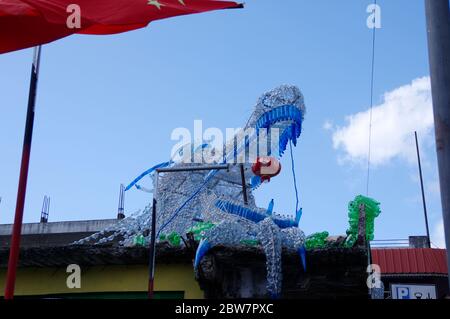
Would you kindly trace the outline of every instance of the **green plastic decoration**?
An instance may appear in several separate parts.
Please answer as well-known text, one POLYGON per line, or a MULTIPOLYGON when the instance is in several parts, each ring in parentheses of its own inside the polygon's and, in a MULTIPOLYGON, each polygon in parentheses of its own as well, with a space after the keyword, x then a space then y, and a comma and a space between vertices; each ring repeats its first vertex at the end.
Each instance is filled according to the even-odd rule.
POLYGON ((245 240, 241 240, 240 243, 244 245, 253 246, 258 246, 260 243, 260 241, 253 239, 243 239, 245 240))
MULTIPOLYGON (((200 241, 205 235, 206 231, 216 226, 215 225, 214 223, 207 221, 209 222, 200 222, 194 225, 194 226, 187 230, 188 234, 190 232, 194 234, 194 239, 198 241, 200 241)), ((169 242, 172 246, 180 246, 181 244, 181 237, 177 232, 173 232, 168 235, 162 233, 159 237, 160 241, 165 241, 169 242)))
POLYGON ((329 235, 330 234, 326 231, 322 232, 320 232, 312 234, 307 237, 305 242, 305 246, 307 250, 322 248, 326 247, 326 240, 329 235))
POLYGON ((205 237, 207 231, 215 227, 215 224, 211 222, 207 221, 208 222, 199 222, 189 229, 188 230, 187 232, 190 233, 189 232, 194 234, 194 239, 197 241, 199 241, 205 237))
POLYGON ((180 246, 181 242, 181 237, 178 233, 174 232, 173 232, 166 237, 167 241, 173 246, 180 246))
POLYGON ((378 217, 381 212, 379 207, 380 203, 371 198, 360 195, 358 195, 354 200, 350 202, 348 206, 349 228, 347 231, 348 236, 344 246, 348 247, 352 247, 355 243, 357 239, 358 235, 358 230, 359 216, 360 212, 359 208, 362 203, 365 207, 366 219, 366 240, 369 241, 373 240, 374 236, 374 222, 376 217, 378 217))
POLYGON ((133 242, 134 245, 137 246, 144 246, 145 244, 145 237, 141 234, 136 236, 135 235, 133 242))

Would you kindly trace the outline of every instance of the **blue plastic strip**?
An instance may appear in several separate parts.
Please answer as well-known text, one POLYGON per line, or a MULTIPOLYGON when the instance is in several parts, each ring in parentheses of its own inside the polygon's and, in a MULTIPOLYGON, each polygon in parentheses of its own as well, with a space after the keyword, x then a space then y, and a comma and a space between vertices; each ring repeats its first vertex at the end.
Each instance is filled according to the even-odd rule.
MULTIPOLYGON (((291 140, 295 147, 297 144, 297 139, 300 137, 302 129, 303 115, 301 111, 296 107, 292 105, 285 105, 276 108, 263 114, 257 121, 256 126, 257 135, 259 135, 259 129, 267 129, 277 122, 281 120, 290 120, 294 122, 289 126, 281 133, 279 141, 279 152, 278 156, 282 156, 286 150, 288 142, 291 140)), ((252 190, 260 186, 261 180, 256 178, 252 178, 251 183, 252 190)))
POLYGON ((172 164, 174 162, 172 161, 168 161, 170 162, 166 162, 158 164, 147 170, 140 175, 131 182, 125 189, 125 191, 127 191, 133 187, 136 184, 143 178, 148 175, 154 172, 156 169, 166 167, 172 164))
POLYGON ((296 107, 292 105, 284 105, 271 110, 263 114, 258 120, 256 124, 256 129, 264 128, 268 128, 277 122, 281 120, 290 120, 294 121, 297 125, 301 125, 303 119, 303 115, 301 111, 296 107))
POLYGON ((296 216, 295 220, 298 225, 302 216, 302 208, 301 208, 296 212, 296 216))
POLYGON ((220 209, 224 212, 239 216, 250 220, 256 223, 257 223, 265 219, 267 216, 252 210, 246 207, 243 207, 226 201, 218 200, 217 200, 215 204, 216 207, 220 209))
POLYGON ((201 145, 196 148, 194 152, 196 153, 197 152, 201 150, 203 150, 208 147, 209 147, 209 144, 205 143, 201 145))
POLYGON ((210 249, 211 247, 210 243, 207 240, 203 239, 200 242, 196 252, 194 263, 194 268, 197 268, 202 259, 210 249))
POLYGON ((297 221, 284 219, 279 219, 273 218, 273 222, 280 228, 283 229, 285 228, 298 227, 298 223, 295 222, 297 221))
POLYGON ((270 202, 266 213, 268 214, 266 215, 272 215, 274 206, 274 199, 273 200, 272 198, 270 202))
MULTIPOLYGON (((239 216, 247 219, 257 223, 263 220, 269 216, 260 213, 256 211, 250 209, 246 207, 240 206, 233 203, 221 200, 216 200, 215 206, 224 212, 239 216)), ((284 219, 272 218, 273 222, 281 229, 294 227, 298 227, 298 222, 293 220, 284 219)))
POLYGON ((256 189, 261 183, 261 178, 258 176, 256 175, 252 177, 250 183, 251 183, 251 187, 252 189, 256 189))
POLYGON ((306 273, 306 250, 305 246, 301 246, 298 250, 298 253, 300 257, 303 268, 303 269, 306 273))

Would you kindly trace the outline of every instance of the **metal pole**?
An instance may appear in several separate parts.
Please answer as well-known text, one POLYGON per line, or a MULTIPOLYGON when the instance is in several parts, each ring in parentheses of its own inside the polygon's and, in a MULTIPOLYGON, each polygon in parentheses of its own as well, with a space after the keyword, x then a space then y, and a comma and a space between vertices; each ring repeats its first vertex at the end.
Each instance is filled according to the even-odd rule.
POLYGON ((222 164, 218 165, 207 165, 203 166, 183 167, 159 168, 155 170, 159 173, 182 172, 196 171, 217 170, 228 170, 230 166, 229 164, 222 164))
POLYGON ((357 241, 357 245, 360 247, 366 246, 366 240, 367 236, 366 231, 367 230, 366 225, 366 219, 365 204, 360 204, 359 209, 358 229, 357 241))
POLYGON ((118 219, 120 220, 125 218, 124 209, 124 185, 122 184, 120 184, 119 199, 118 211, 117 218, 118 219))
POLYGON ((46 217, 48 223, 49 214, 50 210, 50 206, 51 200, 50 196, 48 196, 47 203, 47 208, 46 217))
POLYGON ((36 96, 41 52, 41 46, 37 46, 34 50, 33 64, 32 64, 27 113, 23 146, 20 173, 17 197, 15 215, 10 250, 5 291, 5 299, 9 300, 13 299, 15 286, 17 265, 19 257, 21 233, 26 192, 30 157, 34 120, 36 96))
POLYGON ((46 202, 47 198, 45 194, 43 201, 41 212, 40 222, 43 223, 45 223, 45 217, 44 219, 46 208, 46 202))
POLYGON ((244 204, 247 205, 248 205, 247 190, 246 183, 245 179, 244 166, 243 164, 240 164, 240 169, 242 185, 243 196, 244 204))
MULTIPOLYGON (((157 202, 155 196, 154 196, 153 200, 152 209, 151 236, 150 244, 149 259, 150 257, 149 264, 149 271, 148 294, 148 298, 153 300, 154 296, 154 276, 155 266, 156 244, 156 208, 157 202)), ((158 173, 156 177, 157 179, 158 177, 158 173)), ((155 192, 156 194, 156 189, 155 192)))
POLYGON ((152 215, 150 240, 149 251, 149 272, 148 293, 148 299, 154 299, 154 282, 155 272, 156 250, 156 221, 157 203, 158 193, 159 177, 159 173, 157 170, 155 175, 156 179, 154 187, 153 199, 152 208, 152 215))
POLYGON ((47 223, 48 221, 48 214, 49 208, 50 198, 45 195, 43 201, 43 203, 41 212, 40 223, 47 223))
MULTIPOLYGON (((430 70, 433 102, 437 155, 439 170, 442 210, 446 242, 447 249, 450 249, 450 25, 449 0, 425 0, 427 27, 430 70)), ((450 264, 450 254, 447 252, 447 260, 449 266, 450 264)), ((450 284, 450 274, 448 277, 450 284)))
POLYGON ((431 248, 431 244, 429 228, 426 203, 424 188, 422 171, 420 154, 418 140, 417 132, 414 132, 415 136, 417 154, 419 171, 421 188, 422 198, 424 213, 426 230, 427 234, 428 248, 431 248))

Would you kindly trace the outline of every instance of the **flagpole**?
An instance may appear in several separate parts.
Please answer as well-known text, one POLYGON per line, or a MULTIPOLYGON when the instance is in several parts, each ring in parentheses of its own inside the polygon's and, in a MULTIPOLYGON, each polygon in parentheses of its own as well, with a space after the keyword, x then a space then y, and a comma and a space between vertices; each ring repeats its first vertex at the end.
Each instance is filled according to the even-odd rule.
POLYGON ((427 236, 427 240, 428 248, 431 248, 431 242, 429 228, 427 210, 423 180, 422 168, 421 161, 419 146, 418 139, 417 130, 413 133, 415 134, 415 138, 417 155, 419 172, 422 199, 424 214, 425 220, 425 224, 427 236))
POLYGON ((425 0, 428 46, 431 82, 435 131, 435 135, 439 175, 443 218, 445 239, 447 250, 447 259, 449 276, 448 279, 450 285, 450 15, 449 0, 425 0))
POLYGON ((23 218, 24 206, 26 193, 30 156, 34 123, 35 107, 38 78, 41 52, 41 46, 37 46, 34 50, 33 62, 31 72, 27 113, 24 138, 21 163, 18 189, 14 222, 10 247, 10 252, 8 264, 5 292, 5 299, 9 300, 13 299, 16 277, 16 273, 19 256, 20 248, 21 231, 23 218))

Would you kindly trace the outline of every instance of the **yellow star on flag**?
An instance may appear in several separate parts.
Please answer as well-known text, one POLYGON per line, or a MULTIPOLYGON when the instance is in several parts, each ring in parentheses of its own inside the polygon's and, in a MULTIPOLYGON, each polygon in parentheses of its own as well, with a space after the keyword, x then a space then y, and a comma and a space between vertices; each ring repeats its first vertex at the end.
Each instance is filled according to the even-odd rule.
POLYGON ((161 10, 161 7, 166 5, 162 4, 156 0, 148 0, 148 5, 154 5, 156 7, 160 10, 161 10))

